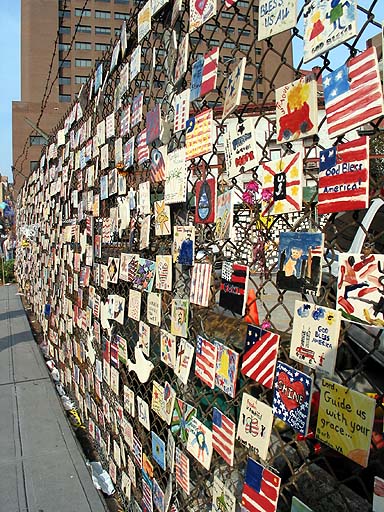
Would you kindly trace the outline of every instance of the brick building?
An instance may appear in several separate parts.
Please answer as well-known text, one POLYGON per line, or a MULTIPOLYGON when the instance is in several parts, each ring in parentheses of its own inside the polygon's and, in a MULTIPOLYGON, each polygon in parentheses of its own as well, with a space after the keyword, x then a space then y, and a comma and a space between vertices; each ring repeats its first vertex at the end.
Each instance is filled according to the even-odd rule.
MULTIPOLYGON (((43 110, 39 124, 40 129, 49 134, 64 115, 82 85, 119 34, 123 21, 137 15, 140 2, 129 0, 89 0, 84 9, 84 0, 21 0, 21 101, 13 102, 13 154, 15 191, 19 190, 24 180, 37 164, 45 139, 28 121, 36 123, 43 110), (51 72, 48 83, 48 91, 53 88, 45 108, 40 108, 50 68, 51 72), (78 28, 71 52, 67 55, 77 24, 78 28), (19 157, 28 148, 27 158, 19 157), (53 84, 58 72, 59 77, 53 84), (55 41, 58 36, 55 52, 55 41)), ((239 0, 234 8, 226 9, 223 3, 219 3, 217 16, 208 21, 201 30, 190 35, 190 44, 196 46, 202 38, 207 41, 207 48, 220 45, 220 57, 223 62, 231 61, 240 50, 253 64, 246 69, 243 91, 245 96, 252 90, 254 101, 272 103, 274 99, 273 88, 288 82, 293 78, 292 57, 289 31, 274 37, 273 44, 277 49, 287 48, 284 55, 286 64, 283 71, 275 74, 281 63, 281 54, 269 50, 267 59, 263 59, 267 45, 266 41, 257 42, 258 1, 239 0)), ((158 73, 156 83, 159 90, 163 86, 161 69, 158 73)), ((144 60, 142 66, 149 66, 144 60)), ((156 30, 161 31, 161 23, 156 30)))

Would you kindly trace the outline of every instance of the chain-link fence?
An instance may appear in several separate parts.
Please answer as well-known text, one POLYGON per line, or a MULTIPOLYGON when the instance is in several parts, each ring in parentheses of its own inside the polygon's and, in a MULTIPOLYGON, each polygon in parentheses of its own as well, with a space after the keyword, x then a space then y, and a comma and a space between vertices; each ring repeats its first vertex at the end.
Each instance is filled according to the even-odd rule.
MULTIPOLYGON (((238 372, 236 391, 232 396, 216 386, 212 389, 194 374, 195 362, 184 385, 162 355, 161 330, 171 332, 173 300, 190 298, 193 266, 173 263, 172 288, 155 290, 161 294, 161 324, 148 323, 146 314, 150 293, 141 292, 141 313, 128 312, 131 291, 144 287, 121 275, 124 266, 121 254, 137 255, 151 261, 174 252, 174 236, 159 234, 157 202, 164 198, 165 180, 156 178, 159 158, 185 146, 185 130, 173 130, 180 106, 175 108, 175 96, 190 86, 193 62, 209 51, 219 47, 217 87, 211 93, 190 103, 189 118, 212 108, 214 123, 212 151, 188 161, 185 201, 169 205, 171 226, 195 226, 194 259, 212 264, 208 308, 190 303, 186 339, 197 350, 197 336, 218 341, 239 355, 244 352, 247 325, 242 316, 218 305, 224 263, 235 262, 250 267, 249 288, 255 291, 254 301, 247 304, 248 320, 281 335, 278 359, 312 375, 314 384, 309 431, 315 433, 320 373, 289 358, 295 299, 303 299, 300 293, 281 290, 276 283, 280 232, 322 231, 326 236, 322 286, 316 303, 335 308, 336 275, 333 267, 339 251, 348 251, 359 227, 363 225, 364 242, 375 243, 376 252, 382 253, 383 228, 381 204, 371 224, 363 224, 365 209, 342 214, 318 215, 317 198, 319 152, 330 145, 326 134, 321 77, 364 49, 367 39, 380 32, 380 1, 358 2, 358 34, 337 48, 318 57, 314 70, 318 79, 319 134, 293 143, 276 144, 275 89, 306 74, 302 59, 304 5, 300 0, 297 27, 258 43, 257 37, 258 2, 239 1, 230 7, 220 3, 216 14, 190 35, 186 73, 175 84, 175 67, 189 24, 189 5, 178 7, 168 3, 152 16, 151 31, 142 39, 140 74, 128 81, 124 69, 137 45, 137 17, 142 6, 132 7, 127 25, 127 52, 110 73, 113 45, 104 58, 100 85, 96 74, 85 84, 71 113, 61 122, 42 156, 39 169, 33 173, 18 196, 18 231, 23 240, 19 245, 17 267, 20 285, 44 329, 48 354, 59 368, 61 380, 78 403, 83 421, 89 428, 105 468, 110 472, 125 510, 150 510, 148 494, 170 491, 171 503, 183 511, 211 510, 214 472, 235 495, 239 511, 247 457, 258 459, 257 451, 236 440, 233 467, 214 451, 209 471, 186 451, 187 441, 180 433, 188 422, 189 408, 175 414, 170 426, 161 413, 153 411, 154 382, 197 410, 195 415, 207 428, 212 428, 213 408, 217 408, 237 425, 244 392, 271 406, 273 391, 238 372), (261 184, 262 163, 292 154, 302 150, 305 182, 303 206, 297 214, 262 215, 261 200, 247 201, 244 195, 248 182, 261 184), (195 223, 197 185, 215 177, 218 193, 234 190, 233 231, 228 239, 218 240, 216 223, 195 223), (224 156, 223 135, 230 122, 241 122, 251 117, 260 158, 246 175, 229 176, 224 156), (162 468, 154 459, 151 431, 168 445, 171 426, 176 447, 190 459, 190 494, 172 479, 169 466, 162 468), (228 122, 221 119, 228 78, 242 57, 247 58, 240 104, 228 122), (142 383, 127 361, 135 361, 135 348, 140 336, 138 317, 151 332, 147 357, 155 365, 147 382, 142 383), (146 150, 139 137, 144 129, 154 129, 146 115, 158 105, 161 110, 162 134, 149 144, 150 158, 138 163, 141 152, 146 150), (138 185, 150 181, 150 234, 148 247, 143 232, 145 205, 139 204, 138 185), (143 96, 143 114, 129 131, 125 130, 127 108, 141 92, 143 96), (108 321, 107 305, 114 296, 125 298, 125 304, 115 301, 124 312, 124 322, 108 321), (100 124, 112 114, 114 128, 101 145, 100 124), (149 430, 138 420, 139 410, 145 413, 137 398, 149 404, 149 430), (140 448, 148 459, 144 478, 139 460, 140 448), (129 142, 133 136, 136 143, 133 162, 129 161, 129 142), (133 414, 129 390, 133 391, 137 414, 133 414), (126 490, 126 474, 131 479, 131 498, 126 490), (120 278, 114 279, 116 268, 120 261, 120 278)), ((304 437, 275 419, 265 464, 282 479, 277 510, 288 511, 295 495, 315 511, 371 510, 374 476, 384 477, 382 438, 382 408, 378 407, 369 460, 366 469, 319 442, 313 434, 304 437)), ((342 321, 334 380, 349 388, 376 395, 378 406, 382 399, 384 354, 380 330, 342 321)), ((381 201, 382 171, 380 158, 371 163, 370 197, 381 201)), ((364 127, 371 138, 371 151, 380 155, 380 118, 364 127)), ((215 510, 236 510, 217 503, 215 510)), ((171 349, 180 352, 181 337, 171 349)))

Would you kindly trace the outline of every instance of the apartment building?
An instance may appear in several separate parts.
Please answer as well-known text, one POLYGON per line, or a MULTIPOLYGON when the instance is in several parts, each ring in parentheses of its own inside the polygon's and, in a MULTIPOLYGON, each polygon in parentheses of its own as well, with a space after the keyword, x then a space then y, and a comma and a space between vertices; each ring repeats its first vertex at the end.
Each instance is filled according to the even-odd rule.
MULTIPOLYGON (((89 0, 84 9, 84 0, 21 0, 21 101, 13 102, 13 154, 15 191, 19 190, 25 178, 37 165, 45 139, 44 133, 50 134, 76 97, 77 92, 102 58, 103 54, 119 35, 122 23, 125 19, 131 28, 135 26, 137 13, 142 2, 131 0, 89 0), (45 90, 52 91, 43 108, 42 103, 45 90), (69 50, 77 26, 77 30, 69 56, 69 50), (40 118, 38 125, 42 132, 33 128, 40 118)), ((245 55, 252 64, 246 70, 243 88, 244 99, 252 91, 254 101, 273 103, 274 96, 271 85, 278 87, 293 78, 292 63, 292 50, 289 44, 290 31, 273 37, 274 48, 284 49, 284 69, 277 73, 282 61, 280 52, 268 51, 268 59, 262 59, 268 44, 257 40, 258 0, 239 0, 233 8, 227 9, 218 1, 218 14, 190 37, 190 46, 198 50, 220 46, 220 59, 226 63, 245 55)), ((155 93, 158 99, 164 86, 164 75, 158 64, 155 70, 155 93)), ((166 21, 162 20, 155 25, 154 42, 166 27, 166 21)), ((143 58, 142 69, 146 69, 150 64, 143 58)), ((165 49, 159 48, 159 52, 165 53, 165 49)))

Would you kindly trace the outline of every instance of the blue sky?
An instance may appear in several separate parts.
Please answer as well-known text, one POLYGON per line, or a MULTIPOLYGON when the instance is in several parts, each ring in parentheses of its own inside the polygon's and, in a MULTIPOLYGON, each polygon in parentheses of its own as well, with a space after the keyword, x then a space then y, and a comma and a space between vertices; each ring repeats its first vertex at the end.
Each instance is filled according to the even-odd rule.
MULTIPOLYGON (((11 166, 12 162, 12 100, 20 100, 20 0, 1 0, 0 33, 0 48, 2 49, 0 61, 0 174, 9 176, 12 180, 11 166)), ((333 69, 339 66, 344 62, 348 54, 342 46, 331 51, 331 60, 333 69)), ((363 37, 359 44, 359 50, 365 49, 365 40, 379 32, 378 28, 370 25, 364 33, 363 37)), ((300 60, 303 50, 303 43, 296 37, 294 43, 294 59, 296 63, 300 60)), ((312 67, 323 62, 319 59, 315 59, 303 65, 306 70, 312 67)), ((358 30, 365 19, 359 11, 358 22, 358 30)), ((302 34, 302 20, 299 20, 298 27, 302 34)), ((368 0, 360 0, 363 6, 368 0)), ((303 1, 298 1, 300 7, 303 1)), ((380 10, 377 5, 376 11, 380 10)), ((379 4, 383 1, 379 0, 379 4)))
POLYGON ((11 171, 12 159, 12 100, 20 100, 20 4, 19 0, 1 0, 0 33, 0 46, 1 50, 0 67, 0 173, 9 177, 13 180, 11 171))

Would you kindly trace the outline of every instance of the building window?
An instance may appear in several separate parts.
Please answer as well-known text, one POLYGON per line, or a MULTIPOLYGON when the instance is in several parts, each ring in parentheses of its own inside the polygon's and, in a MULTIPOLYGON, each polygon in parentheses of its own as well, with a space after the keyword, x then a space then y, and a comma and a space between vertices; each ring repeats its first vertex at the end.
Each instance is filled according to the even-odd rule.
POLYGON ((263 92, 257 92, 257 99, 263 99, 263 92))
POLYGON ((71 61, 69 60, 59 60, 59 67, 62 68, 67 68, 71 67, 71 61))
POLYGON ((211 24, 206 24, 205 27, 207 31, 214 31, 216 28, 216 26, 211 24))
POLYGON ((75 59, 75 66, 80 67, 91 67, 92 65, 92 60, 90 59, 75 59))
POLYGON ((77 32, 87 33, 91 33, 91 26, 87 25, 79 25, 81 24, 77 25, 77 32))
POLYGON ((244 80, 251 80, 253 79, 253 75, 251 74, 246 74, 248 73, 244 74, 244 80))
POLYGON ((115 36, 118 37, 119 37, 121 33, 121 29, 119 28, 115 28, 114 33, 115 31, 115 36))
POLYGON ((39 162, 37 161, 30 161, 30 170, 31 172, 35 171, 38 167, 39 166, 39 162))
POLYGON ((224 41, 223 46, 225 48, 230 48, 234 49, 236 47, 235 43, 228 41, 224 41))
POLYGON ((247 21, 247 16, 239 14, 237 15, 238 21, 247 21))
POLYGON ((96 10, 95 13, 95 17, 97 18, 106 19, 110 19, 111 17, 111 13, 108 11, 104 11, 96 10))
POLYGON ((233 14, 232 14, 229 12, 222 11, 224 12, 221 13, 223 18, 233 19, 231 18, 233 18, 233 14))
POLYGON ((91 43, 87 42, 75 42, 75 49, 78 50, 91 50, 92 48, 92 47, 91 43))
POLYGON ((248 7, 248 2, 243 0, 239 0, 236 4, 237 6, 242 7, 248 7))
POLYGON ((111 28, 109 27, 95 27, 95 33, 98 34, 111 34, 111 28))
POLYGON ((96 2, 110 3, 110 0, 96 0, 96 2))
POLYGON ((70 44, 64 43, 59 43, 59 51, 68 51, 70 48, 70 44))
POLYGON ((255 12, 259 12, 259 6, 257 5, 253 5, 253 11, 255 12))
POLYGON ((114 3, 117 4, 123 4, 127 5, 129 2, 129 0, 114 0, 114 3))
POLYGON ((257 55, 261 55, 262 53, 262 49, 257 47, 255 49, 255 54, 257 55))
POLYGON ((59 14, 58 12, 59 18, 70 18, 71 16, 71 12, 68 10, 59 10, 59 14))
POLYGON ((71 83, 71 78, 69 77, 59 77, 59 85, 70 85, 71 83))
POLYGON ((78 84, 85 84, 87 82, 88 78, 89 77, 85 76, 76 75, 75 78, 75 83, 78 84))
POLYGON ((110 45, 108 44, 99 43, 95 43, 95 50, 98 51, 105 51, 109 49, 110 45))
POLYGON ((240 49, 241 50, 245 52, 248 52, 250 49, 251 48, 250 45, 246 44, 241 44, 239 45, 240 49))
POLYGON ((70 27, 64 26, 60 26, 59 29, 59 34, 70 34, 71 32, 71 31, 70 27))
POLYGON ((75 16, 78 17, 90 17, 91 15, 91 10, 89 9, 84 9, 76 8, 75 11, 75 16))
POLYGON ((229 34, 233 34, 235 32, 235 28, 233 27, 225 27, 225 31, 229 34))
POLYGON ((71 95, 65 94, 59 94, 59 102, 71 102, 71 95))
POLYGON ((130 15, 125 13, 117 12, 114 13, 114 17, 115 19, 128 20, 130 17, 130 15))
POLYGON ((31 135, 29 138, 31 147, 33 145, 43 145, 46 143, 46 139, 43 137, 39 135, 31 135))
POLYGON ((250 30, 240 29, 239 28, 239 32, 240 36, 250 36, 250 32, 251 34, 250 30))
POLYGON ((220 44, 219 40, 214 39, 210 39, 208 42, 208 45, 214 47, 216 47, 220 45, 220 44))

